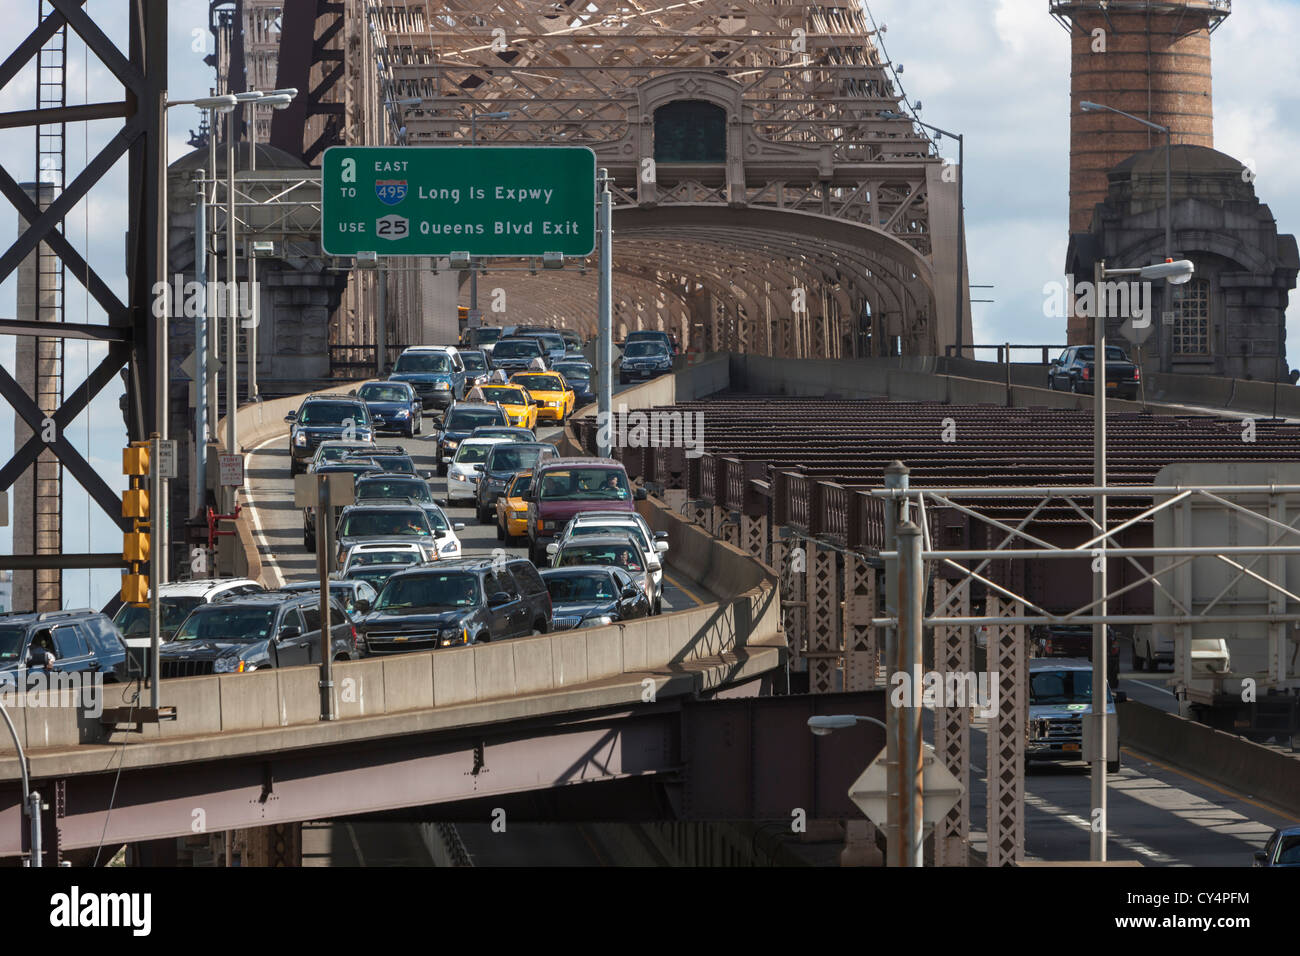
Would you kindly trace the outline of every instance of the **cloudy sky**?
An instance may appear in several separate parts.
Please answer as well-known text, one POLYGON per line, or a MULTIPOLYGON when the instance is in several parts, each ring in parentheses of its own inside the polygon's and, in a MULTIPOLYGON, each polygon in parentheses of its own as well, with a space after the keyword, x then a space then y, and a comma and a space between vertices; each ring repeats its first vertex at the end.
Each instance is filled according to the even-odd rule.
MULTIPOLYGON (((869 0, 876 22, 888 25, 884 45, 892 62, 905 64, 903 84, 910 99, 923 101, 922 119, 966 135, 966 201, 972 283, 995 286, 974 295, 996 301, 975 306, 975 339, 980 342, 1064 340, 1062 324, 1043 317, 1043 285, 1059 279, 1067 241, 1069 43, 1041 0, 869 0)), ((1270 206, 1282 232, 1300 233, 1300 132, 1300 100, 1294 44, 1300 33, 1300 0, 1243 0, 1213 39, 1216 149, 1254 165, 1258 195, 1270 206)), ((67 219, 66 235, 122 298, 126 296, 123 268, 126 180, 125 161, 67 219)), ((205 95, 214 80, 201 58, 210 50, 205 0, 170 0, 170 98, 205 95)), ((117 405, 120 389, 113 385, 72 427, 70 439, 114 487, 121 487, 120 450, 126 438, 117 405)), ((121 542, 72 480, 65 479, 65 551, 115 550, 121 542)), ((105 101, 120 96, 120 88, 74 36, 69 43, 68 103, 105 101)), ((72 176, 119 127, 118 120, 69 126, 67 167, 72 176)), ((31 131, 0 131, 0 163, 22 182, 34 177, 35 161, 31 131)), ((112 573, 65 575, 65 599, 71 606, 102 605, 117 587, 112 573)), ((85 7, 110 37, 126 47, 126 4, 120 0, 88 0, 85 7)), ((28 69, 0 92, 0 111, 31 108, 36 103, 35 70, 28 69)), ((67 277, 66 316, 73 321, 103 321, 103 316, 72 276, 67 277)), ((67 348, 68 391, 102 358, 102 350, 73 342, 67 348)), ((188 130, 199 123, 196 110, 171 110, 170 155, 173 160, 186 153, 188 130)), ((12 412, 0 407, 0 461, 12 454, 12 412)), ((15 282, 0 283, 0 316, 15 315, 15 282)), ((16 236, 16 215, 0 203, 0 243, 16 236)), ((1290 364, 1300 367, 1300 322, 1287 337, 1290 364)), ((0 364, 13 371, 14 338, 0 335, 0 364)), ((26 33, 12 28, 0 47, 4 56, 26 33)), ((30 11, 22 23, 36 22, 36 3, 17 0, 8 5, 30 11)), ((9 529, 0 529, 0 550, 10 551, 9 529)))

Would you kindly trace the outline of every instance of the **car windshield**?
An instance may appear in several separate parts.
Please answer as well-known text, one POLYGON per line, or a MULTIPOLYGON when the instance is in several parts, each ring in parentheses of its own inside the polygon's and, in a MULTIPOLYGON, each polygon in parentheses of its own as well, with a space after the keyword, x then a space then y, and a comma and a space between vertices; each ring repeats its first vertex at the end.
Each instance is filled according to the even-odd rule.
POLYGON ((418 501, 433 500, 428 484, 422 479, 411 479, 376 477, 357 480, 355 488, 355 497, 384 498, 399 498, 408 497, 418 501))
POLYGON ((481 463, 485 461, 493 445, 461 444, 454 459, 455 463, 481 463))
POLYGON ((320 450, 323 461, 331 462, 338 461, 351 454, 367 446, 337 446, 321 445, 320 450))
POLYGON ((627 343, 624 354, 628 357, 638 357, 663 356, 668 354, 662 342, 652 341, 635 341, 627 343))
POLYGON ((482 372, 487 370, 487 365, 485 356, 481 352, 473 351, 466 351, 460 353, 462 361, 467 371, 474 372, 482 372))
POLYGON ((443 512, 435 505, 431 504, 425 508, 425 514, 428 521, 436 536, 441 537, 447 532, 451 531, 451 526, 443 512))
POLYGON ((422 574, 412 574, 388 580, 374 605, 376 610, 408 608, 460 607, 473 606, 479 603, 479 590, 477 578, 474 574, 465 572, 435 572, 422 574))
POLYGON ((397 373, 450 373, 452 370, 450 358, 444 353, 430 352, 417 352, 401 354, 392 370, 397 373))
POLYGON ((365 423, 369 420, 363 405, 340 402, 310 402, 303 405, 297 417, 297 422, 302 425, 321 426, 330 426, 343 425, 350 421, 357 424, 365 423))
POLYGON ((604 600, 611 600, 616 597, 609 573, 592 572, 585 574, 546 575, 547 588, 553 601, 557 603, 604 600))
MULTIPOLYGON (((1114 361, 1127 362, 1128 359, 1123 350, 1117 347, 1106 346, 1106 358, 1108 362, 1114 361)), ((1095 347, 1080 347, 1077 352, 1077 358, 1084 361, 1093 361, 1095 354, 1095 347)))
POLYGON ((470 431, 477 427, 489 425, 507 425, 502 411, 497 409, 453 409, 447 420, 446 429, 454 431, 470 431))
POLYGON ((316 469, 316 473, 349 473, 357 475, 381 470, 381 466, 372 460, 368 459, 360 460, 346 460, 324 464, 316 469))
POLYGON ((355 566, 346 572, 346 577, 351 580, 358 580, 366 582, 376 589, 381 589, 390 576, 398 570, 409 565, 394 566, 390 565, 386 566, 355 566))
POLYGON ((617 544, 591 545, 574 543, 566 545, 561 549, 557 566, 598 565, 616 565, 631 571, 643 571, 642 560, 637 548, 630 544, 617 544))
POLYGON ((1283 836, 1279 842, 1279 844, 1275 860, 1276 864, 1293 865, 1300 865, 1300 834, 1283 836))
POLYGON ((407 550, 366 550, 353 555, 349 561, 349 568, 376 565, 404 565, 421 563, 421 555, 413 551, 407 550))
POLYGON ((507 340, 496 343, 493 354, 495 358, 528 358, 539 357, 543 354, 540 344, 534 340, 507 340))
POLYGON ((532 468, 536 463, 542 451, 540 447, 514 447, 510 445, 503 445, 493 448, 487 470, 496 472, 505 471, 517 471, 532 468))
POLYGON ((509 497, 520 497, 527 493, 532 484, 532 475, 521 475, 516 478, 510 487, 508 494, 509 497))
POLYGON ((567 380, 579 379, 580 380, 588 380, 592 377, 590 371, 586 366, 576 365, 557 365, 556 370, 565 376, 567 380))
MULTIPOLYGON (((1087 670, 1047 670, 1030 673, 1030 706, 1080 704, 1090 704, 1092 699, 1092 673, 1087 670)), ((1111 700, 1109 688, 1107 688, 1107 702, 1111 700)))
POLYGON ((563 351, 565 348, 564 340, 559 335, 549 334, 540 334, 534 336, 549 350, 556 350, 563 351))
POLYGON ((613 524, 579 524, 572 528, 571 535, 576 536, 585 536, 606 534, 629 533, 638 538, 644 547, 649 547, 646 537, 639 525, 623 523, 613 524))
MULTIPOLYGON (((194 608, 204 603, 202 599, 197 597, 170 597, 162 596, 159 600, 162 629, 170 631, 177 628, 194 608)), ((149 608, 125 604, 117 611, 112 622, 125 637, 149 635, 149 608)))
POLYGON ((385 472, 414 475, 415 469, 413 462, 409 456, 381 456, 373 458, 385 472))
POLYGON ((350 512, 343 517, 339 531, 340 537, 348 537, 378 535, 415 535, 429 538, 433 533, 426 516, 422 510, 410 509, 394 510, 362 509, 350 512))
POLYGON ((207 640, 250 643, 268 638, 275 619, 275 609, 268 607, 230 606, 209 604, 194 610, 181 625, 174 636, 174 641, 207 640))
POLYGON ((378 384, 368 384, 361 387, 357 396, 365 401, 380 402, 405 402, 410 400, 410 393, 406 387, 378 384))
POLYGON ((630 342, 647 341, 656 341, 662 343, 665 337, 665 333, 651 330, 638 330, 628 334, 626 341, 630 342))
POLYGON ((529 390, 542 391, 564 391, 565 387, 563 382, 559 376, 551 375, 531 375, 520 379, 520 383, 529 390))
POLYGON ((477 344, 493 343, 500 339, 503 330, 498 327, 480 327, 473 331, 472 337, 477 344))
POLYGON ((547 472, 540 480, 539 497, 548 500, 568 500, 595 499, 626 500, 630 495, 626 477, 621 471, 608 468, 578 468, 559 469, 547 472))
POLYGON ((481 386, 480 390, 486 402, 499 402, 503 404, 522 405, 528 404, 528 397, 522 388, 517 387, 499 386, 481 386))
POLYGON ((0 627, 0 661, 13 660, 17 659, 22 649, 24 641, 25 629, 17 627, 0 627))

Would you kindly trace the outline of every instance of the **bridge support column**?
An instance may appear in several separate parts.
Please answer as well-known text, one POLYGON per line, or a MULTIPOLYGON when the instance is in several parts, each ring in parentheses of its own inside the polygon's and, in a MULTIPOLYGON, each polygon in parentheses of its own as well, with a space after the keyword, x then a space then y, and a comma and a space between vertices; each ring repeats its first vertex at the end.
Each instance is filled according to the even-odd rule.
POLYGON ((1023 604, 1007 601, 995 594, 987 596, 987 617, 1006 617, 1006 623, 991 626, 987 649, 990 665, 990 680, 997 683, 997 710, 988 727, 987 755, 987 866, 1009 865, 1023 859, 1025 827, 1024 808, 1024 750, 1027 715, 1024 689, 1027 685, 1024 625, 1015 622, 1023 615, 1023 604))
POLYGON ((666 505, 674 512, 680 515, 687 499, 687 493, 685 489, 665 489, 663 493, 663 499, 666 505))
POLYGON ((783 627, 787 638, 790 671, 795 672, 806 672, 807 664, 804 655, 804 635, 807 605, 805 583, 807 554, 798 539, 775 539, 772 544, 772 563, 779 576, 783 627))
POLYGON ((236 831, 234 837, 237 844, 242 844, 244 865, 252 867, 300 867, 302 863, 302 850, 301 823, 287 823, 236 831))
POLYGON ((843 592, 844 598, 845 668, 844 689, 849 691, 874 689, 877 683, 880 647, 876 628, 871 624, 877 605, 877 591, 876 570, 862 556, 850 553, 845 555, 843 592))
POLYGON ((808 540, 808 566, 807 587, 808 615, 807 634, 808 646, 810 691, 814 693, 829 693, 843 690, 843 681, 839 669, 843 651, 840 624, 840 576, 838 570, 838 551, 808 540))
POLYGON ((730 514, 727 509, 714 506, 713 510, 715 523, 715 534, 723 540, 733 545, 740 546, 739 534, 740 530, 739 524, 730 520, 730 514))
POLYGON ((768 533, 768 522, 766 516, 753 517, 743 514, 740 520, 740 547, 759 560, 766 563, 767 557, 768 533))
MULTIPOLYGON (((935 669, 943 680, 943 687, 965 688, 965 699, 937 700, 934 721, 934 744, 937 757, 962 784, 965 791, 958 803, 935 828, 935 862, 937 866, 967 866, 969 857, 970 761, 969 757, 971 708, 984 702, 974 687, 967 683, 955 683, 972 673, 970 631, 969 626, 935 626, 934 631, 934 651, 935 669)), ((934 582, 934 606, 936 616, 967 616, 969 612, 969 588, 964 588, 950 607, 949 600, 956 583, 937 577, 934 582)))

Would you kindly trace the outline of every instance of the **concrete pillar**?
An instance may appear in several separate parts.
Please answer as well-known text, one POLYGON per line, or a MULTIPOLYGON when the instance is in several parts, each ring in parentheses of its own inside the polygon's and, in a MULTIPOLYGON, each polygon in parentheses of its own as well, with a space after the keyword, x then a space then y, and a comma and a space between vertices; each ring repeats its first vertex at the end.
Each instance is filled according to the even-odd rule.
MULTIPOLYGON (((52 451, 44 450, 34 465, 25 470, 11 488, 13 537, 12 544, 14 555, 54 555, 62 552, 61 517, 62 493, 61 485, 62 469, 52 451)), ((15 353, 15 379, 47 416, 52 416, 62 399, 62 339, 17 335, 15 353)), ((19 320, 56 322, 60 318, 62 291, 61 263, 43 242, 18 265, 16 316, 19 320)), ((15 571, 13 579, 13 610, 59 610, 62 606, 61 572, 57 570, 15 571)), ((28 183, 21 187, 42 211, 55 199, 53 185, 28 183)), ((22 448, 33 432, 21 418, 15 416, 14 449, 22 448)), ((27 221, 19 217, 18 234, 27 229, 27 221)))

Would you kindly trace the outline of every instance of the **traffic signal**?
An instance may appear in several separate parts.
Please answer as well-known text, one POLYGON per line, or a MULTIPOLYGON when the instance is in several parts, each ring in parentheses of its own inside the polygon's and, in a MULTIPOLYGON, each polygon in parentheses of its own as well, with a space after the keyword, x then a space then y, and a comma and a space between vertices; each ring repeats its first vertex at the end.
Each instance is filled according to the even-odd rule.
POLYGON ((124 533, 123 559, 130 564, 130 572, 122 576, 121 599, 124 603, 141 605, 148 602, 149 578, 140 572, 139 564, 150 561, 152 538, 149 490, 141 485, 150 476, 150 442, 132 442, 123 452, 123 473, 129 477, 129 488, 122 493, 122 516, 132 519, 132 529, 124 533))

